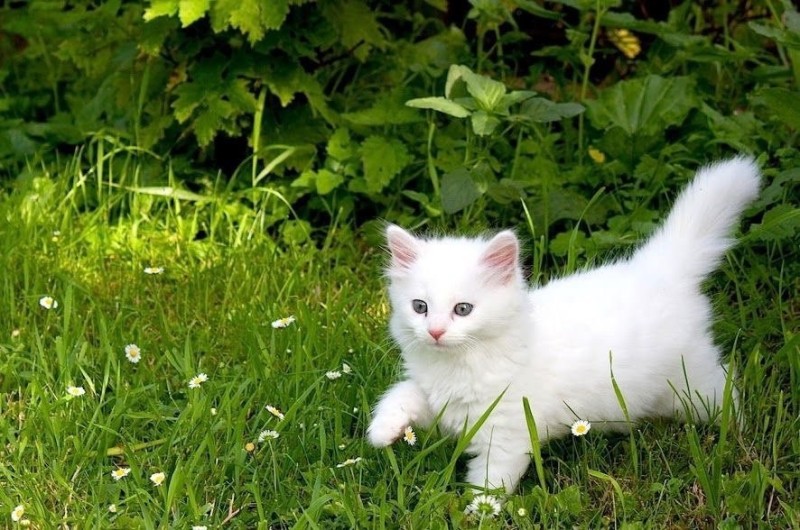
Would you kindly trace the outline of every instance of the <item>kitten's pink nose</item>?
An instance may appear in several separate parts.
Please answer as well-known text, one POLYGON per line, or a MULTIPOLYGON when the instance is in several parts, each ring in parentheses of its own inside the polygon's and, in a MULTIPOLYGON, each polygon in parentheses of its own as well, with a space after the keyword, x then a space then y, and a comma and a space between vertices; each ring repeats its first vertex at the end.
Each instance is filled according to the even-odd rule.
POLYGON ((445 333, 445 329, 429 329, 428 332, 434 339, 434 340, 438 341, 441 336, 445 333))

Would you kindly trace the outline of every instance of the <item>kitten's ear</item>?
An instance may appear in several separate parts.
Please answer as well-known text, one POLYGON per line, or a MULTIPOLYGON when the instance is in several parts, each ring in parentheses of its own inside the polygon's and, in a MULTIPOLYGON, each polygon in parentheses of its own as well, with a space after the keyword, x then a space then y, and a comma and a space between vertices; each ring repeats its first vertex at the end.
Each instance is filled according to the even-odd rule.
POLYGON ((513 232, 507 230, 499 233, 490 240, 482 256, 482 261, 490 273, 490 277, 498 280, 505 285, 516 277, 519 267, 518 263, 519 257, 519 243, 517 238, 513 232))
POLYGON ((391 254, 391 268, 397 270, 409 269, 416 259, 419 251, 419 241, 408 232, 396 225, 389 225, 386 231, 386 235, 388 247, 391 254))

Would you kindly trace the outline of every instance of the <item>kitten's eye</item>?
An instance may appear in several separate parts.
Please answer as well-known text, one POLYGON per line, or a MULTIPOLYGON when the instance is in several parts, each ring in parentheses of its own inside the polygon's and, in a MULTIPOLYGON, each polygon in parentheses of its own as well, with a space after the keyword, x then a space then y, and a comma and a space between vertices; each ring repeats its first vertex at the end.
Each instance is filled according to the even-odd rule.
POLYGON ((428 308, 426 302, 415 298, 412 302, 412 306, 414 311, 419 314, 423 314, 427 313, 428 308))
POLYGON ((470 314, 473 309, 473 305, 469 303, 459 303, 454 306, 454 311, 456 315, 462 316, 466 316, 470 314))

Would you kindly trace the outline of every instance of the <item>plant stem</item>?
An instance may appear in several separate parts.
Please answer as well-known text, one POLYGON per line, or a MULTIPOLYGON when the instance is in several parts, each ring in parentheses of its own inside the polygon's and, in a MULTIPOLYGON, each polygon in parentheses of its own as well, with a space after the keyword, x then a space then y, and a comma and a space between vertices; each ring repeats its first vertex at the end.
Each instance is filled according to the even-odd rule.
MULTIPOLYGON (((595 7, 596 15, 589 44, 588 54, 582 57, 584 65, 584 70, 580 94, 579 98, 582 104, 585 100, 588 88, 590 71, 594 62, 593 56, 602 18, 606 10, 601 5, 600 1, 596 0, 595 7)), ((579 125, 578 150, 579 164, 582 164, 584 153, 584 114, 579 114, 579 125)))

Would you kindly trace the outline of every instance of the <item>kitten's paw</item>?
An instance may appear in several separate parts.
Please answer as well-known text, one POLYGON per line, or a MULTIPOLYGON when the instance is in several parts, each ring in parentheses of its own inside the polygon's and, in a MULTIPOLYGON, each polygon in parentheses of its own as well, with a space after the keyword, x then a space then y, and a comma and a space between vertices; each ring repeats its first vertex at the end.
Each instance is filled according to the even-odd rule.
POLYGON ((368 428, 367 433, 370 444, 377 448, 389 446, 401 437, 406 427, 410 424, 410 420, 405 414, 399 413, 385 413, 375 417, 368 428))

